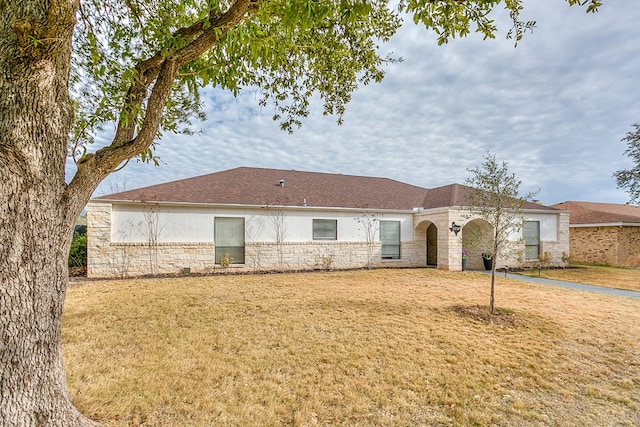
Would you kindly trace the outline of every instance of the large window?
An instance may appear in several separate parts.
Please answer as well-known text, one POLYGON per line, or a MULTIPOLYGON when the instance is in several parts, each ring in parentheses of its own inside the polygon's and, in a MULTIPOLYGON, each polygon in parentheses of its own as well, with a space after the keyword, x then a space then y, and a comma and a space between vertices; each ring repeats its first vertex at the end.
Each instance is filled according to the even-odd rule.
POLYGON ((337 220, 319 219, 313 219, 313 240, 337 240, 337 220))
POLYGON ((540 221, 525 221, 523 230, 523 234, 525 245, 525 260, 538 259, 540 252, 540 221))
POLYGON ((244 218, 226 217, 216 217, 214 225, 215 253, 215 263, 220 264, 221 257, 226 257, 230 258, 232 264, 244 264, 245 225, 244 218))
POLYGON ((382 259, 400 259, 400 221, 380 221, 380 229, 381 255, 382 259))

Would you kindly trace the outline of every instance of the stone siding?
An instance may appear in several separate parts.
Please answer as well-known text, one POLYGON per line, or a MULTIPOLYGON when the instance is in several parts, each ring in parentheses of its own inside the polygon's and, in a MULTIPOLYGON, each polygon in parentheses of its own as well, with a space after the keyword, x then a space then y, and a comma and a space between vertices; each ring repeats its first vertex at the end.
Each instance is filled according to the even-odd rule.
POLYGON ((132 277, 151 274, 182 274, 186 272, 196 273, 237 272, 321 270, 365 268, 369 266, 374 267, 407 267, 416 266, 410 244, 402 245, 401 250, 404 255, 402 259, 394 260, 380 260, 380 243, 370 246, 361 242, 324 242, 284 243, 279 245, 274 243, 246 243, 245 248, 245 263, 224 267, 215 264, 215 246, 211 244, 183 242, 185 243, 163 243, 151 248, 148 244, 116 243, 90 247, 92 255, 88 271, 88 277, 132 277))

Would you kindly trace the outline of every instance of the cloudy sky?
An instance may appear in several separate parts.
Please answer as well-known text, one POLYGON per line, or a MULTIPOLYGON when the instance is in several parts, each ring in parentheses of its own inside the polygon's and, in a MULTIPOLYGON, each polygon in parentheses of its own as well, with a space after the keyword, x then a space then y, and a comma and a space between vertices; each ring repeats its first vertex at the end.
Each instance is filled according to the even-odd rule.
POLYGON ((484 41, 478 36, 453 40, 449 44, 437 47, 436 36, 408 21, 390 44, 381 48, 403 58, 403 62, 388 66, 384 82, 359 88, 348 107, 341 127, 335 123, 335 118, 321 116, 321 105, 315 102, 313 114, 290 136, 271 120, 273 109, 258 107, 258 95, 250 89, 237 97, 209 88, 204 96, 208 119, 194 126, 201 133, 193 136, 164 135, 156 153, 164 163, 159 167, 134 162, 107 179, 95 193, 100 196, 123 188, 130 189, 237 167, 246 166, 385 177, 428 188, 466 181, 469 169, 480 165, 486 152, 491 152, 522 180, 522 192, 540 189, 538 197, 545 205, 571 200, 625 203, 628 195, 617 188, 611 173, 632 165, 624 155, 625 145, 621 140, 640 119, 640 5, 637 0, 607 0, 595 16, 559 0, 527 0, 523 18, 537 20, 537 28, 514 48, 513 41, 503 38, 509 26, 504 22, 496 39, 484 41))

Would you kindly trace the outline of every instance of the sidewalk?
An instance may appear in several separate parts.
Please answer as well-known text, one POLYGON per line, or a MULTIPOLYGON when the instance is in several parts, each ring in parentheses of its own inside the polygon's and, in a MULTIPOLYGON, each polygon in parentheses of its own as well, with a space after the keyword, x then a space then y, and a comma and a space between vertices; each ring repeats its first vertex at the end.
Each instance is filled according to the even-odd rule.
MULTIPOLYGON (((640 292, 603 287, 555 280, 536 277, 532 277, 509 273, 507 273, 506 277, 512 279, 543 284, 559 286, 576 289, 602 293, 613 295, 622 296, 640 299, 640 292)), ((505 277, 505 272, 496 271, 496 277, 505 277)), ((491 271, 479 271, 490 276, 491 271)))

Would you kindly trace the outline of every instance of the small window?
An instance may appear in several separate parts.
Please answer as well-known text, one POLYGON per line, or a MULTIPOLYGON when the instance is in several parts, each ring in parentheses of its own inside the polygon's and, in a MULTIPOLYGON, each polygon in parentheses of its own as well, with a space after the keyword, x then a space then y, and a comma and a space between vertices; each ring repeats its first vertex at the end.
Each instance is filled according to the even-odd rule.
POLYGON ((400 259, 400 221, 380 221, 381 259, 400 259))
POLYGON ((245 227, 244 218, 220 217, 215 217, 214 222, 215 260, 215 264, 220 264, 221 258, 226 255, 231 259, 231 263, 236 264, 244 264, 245 238, 245 227))
POLYGON ((337 220, 317 219, 313 219, 313 240, 337 240, 337 220))
POLYGON ((525 245, 525 260, 539 259, 540 249, 540 221, 525 221, 523 230, 523 234, 525 245))

